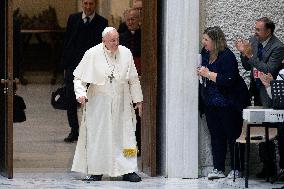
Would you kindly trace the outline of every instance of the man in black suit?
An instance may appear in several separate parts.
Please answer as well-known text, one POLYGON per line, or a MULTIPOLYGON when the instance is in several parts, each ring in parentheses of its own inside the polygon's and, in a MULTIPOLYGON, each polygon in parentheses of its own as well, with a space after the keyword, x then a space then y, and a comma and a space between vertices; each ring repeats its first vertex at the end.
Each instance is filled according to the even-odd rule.
MULTIPOLYGON (((139 9, 135 8, 131 8, 133 9, 126 10, 124 14, 125 20, 125 21, 127 28, 121 33, 119 35, 120 44, 129 48, 132 54, 134 59, 134 63, 139 77, 141 76, 141 38, 140 17, 140 13, 139 9)), ((138 111, 136 111, 136 117, 137 121, 136 128, 136 134, 137 144, 139 152, 138 155, 140 155, 141 147, 141 119, 139 115, 138 116, 138 111)))
MULTIPOLYGON (((272 102, 267 93, 266 88, 262 83, 259 77, 260 73, 268 74, 269 72, 275 80, 279 72, 282 67, 281 63, 284 57, 284 44, 274 35, 275 25, 268 17, 263 17, 256 20, 255 27, 255 35, 250 38, 250 43, 240 38, 236 43, 236 47, 241 53, 241 60, 243 67, 247 70, 251 70, 251 77, 250 92, 253 97, 254 95, 254 105, 260 106, 271 107, 272 102)), ((269 153, 266 149, 265 146, 262 142, 259 147, 260 151, 260 157, 264 165, 262 171, 257 174, 257 177, 264 178, 266 175, 271 176, 275 175, 276 171, 276 165, 274 161, 275 157, 274 147, 274 143, 270 142, 269 153)))
POLYGON ((74 91, 73 78, 73 72, 81 60, 83 56, 85 51, 94 46, 102 42, 101 34, 108 25, 108 21, 104 18, 96 13, 95 12, 95 0, 82 0, 82 6, 83 12, 76 13, 69 16, 67 24, 62 60, 64 71, 64 80, 66 88, 66 96, 68 100, 67 115, 70 128, 71 126, 71 131, 67 138, 63 140, 68 143, 72 142, 77 141, 79 133, 78 131, 79 127, 77 112, 77 103, 74 91))
POLYGON ((138 9, 134 8, 127 10, 124 15, 125 17, 125 21, 127 28, 125 31, 119 34, 120 44, 130 49, 134 58, 134 62, 139 76, 141 76, 141 65, 140 61, 141 55, 141 37, 140 18, 140 14, 138 9))

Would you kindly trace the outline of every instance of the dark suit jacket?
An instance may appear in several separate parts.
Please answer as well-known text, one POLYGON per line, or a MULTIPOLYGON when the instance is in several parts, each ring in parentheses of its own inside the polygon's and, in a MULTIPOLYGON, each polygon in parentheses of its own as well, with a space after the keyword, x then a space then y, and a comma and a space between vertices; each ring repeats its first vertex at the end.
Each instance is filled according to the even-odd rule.
POLYGON ((130 33, 132 32, 128 30, 128 29, 122 33, 119 34, 119 37, 120 45, 122 45, 130 49, 134 57, 141 57, 141 30, 140 28, 136 30, 134 34, 130 33), (134 39, 133 40, 133 41, 130 40, 134 39))
MULTIPOLYGON (((281 63, 284 58, 284 46, 283 44, 276 36, 272 35, 272 36, 265 47, 264 48, 263 55, 263 59, 264 60, 260 61, 257 56, 258 46, 259 42, 255 36, 251 37, 250 42, 252 46, 253 53, 253 57, 249 59, 241 55, 241 60, 243 67, 247 70, 251 70, 251 74, 252 80, 251 86, 253 87, 254 83, 253 75, 252 71, 254 67, 258 70, 265 73, 271 73, 275 79, 277 77, 278 73, 282 67, 281 63)), ((261 102, 263 106, 270 106, 271 102, 267 94, 264 86, 261 86, 259 90, 254 92, 259 93, 261 102)))
MULTIPOLYGON (((64 48, 62 58, 62 64, 64 69, 71 69, 72 71, 75 69, 74 65, 78 65, 79 62, 73 62, 77 60, 78 60, 77 53, 75 53, 79 51, 82 49, 76 49, 75 42, 77 36, 79 25, 83 22, 82 17, 82 12, 78 12, 80 13, 71 14, 68 19, 66 31, 65 36, 64 48)), ((94 46, 102 42, 102 33, 104 29, 108 26, 108 21, 104 18, 101 16, 97 14, 95 14, 95 16, 90 23, 91 28, 92 26, 93 33, 92 31, 93 37, 92 46, 94 46)), ((81 58, 83 57, 78 57, 81 58)))
POLYGON ((118 30, 118 33, 122 33, 128 30, 127 26, 125 22, 121 22, 123 23, 120 23, 118 30))

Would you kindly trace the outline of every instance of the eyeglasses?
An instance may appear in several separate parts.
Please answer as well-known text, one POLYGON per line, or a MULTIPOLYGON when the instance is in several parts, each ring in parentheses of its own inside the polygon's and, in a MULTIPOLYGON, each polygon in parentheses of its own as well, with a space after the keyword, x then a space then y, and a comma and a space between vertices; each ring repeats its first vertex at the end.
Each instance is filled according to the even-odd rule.
POLYGON ((259 29, 261 28, 253 28, 253 30, 259 33, 259 32, 266 31, 266 29, 265 28, 259 29))

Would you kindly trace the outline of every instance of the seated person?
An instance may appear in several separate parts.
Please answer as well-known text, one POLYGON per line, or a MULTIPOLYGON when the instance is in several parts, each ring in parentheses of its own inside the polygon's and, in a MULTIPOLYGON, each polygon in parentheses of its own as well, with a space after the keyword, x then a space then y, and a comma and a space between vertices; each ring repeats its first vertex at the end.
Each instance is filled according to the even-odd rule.
MULTIPOLYGON (((279 174, 279 180, 280 180, 284 181, 284 128, 282 127, 278 127, 278 145, 279 155, 280 159, 279 164, 280 169, 279 174)), ((263 84, 266 88, 268 96, 271 98, 272 98, 270 83, 273 79, 272 75, 270 73, 266 74, 262 72, 261 71, 259 76, 263 84)), ((283 74, 284 77, 284 69, 281 69, 277 77, 277 80, 283 80, 280 75, 283 74)), ((284 64, 284 60, 283 59, 282 64, 284 64)))

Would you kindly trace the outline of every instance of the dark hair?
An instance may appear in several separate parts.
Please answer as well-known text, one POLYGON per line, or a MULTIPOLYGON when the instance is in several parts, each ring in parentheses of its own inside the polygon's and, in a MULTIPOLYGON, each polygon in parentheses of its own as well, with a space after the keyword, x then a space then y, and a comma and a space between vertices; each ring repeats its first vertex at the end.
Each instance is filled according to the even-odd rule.
POLYGON ((227 45, 224 33, 223 32, 219 26, 215 26, 213 27, 209 27, 204 30, 203 34, 207 34, 211 40, 212 40, 214 44, 216 56, 220 51, 223 51, 227 46, 227 45))
POLYGON ((271 30, 271 34, 273 34, 275 29, 275 25, 274 22, 267 17, 263 17, 258 19, 257 20, 257 21, 262 22, 264 22, 265 26, 266 29, 270 29, 271 30))

